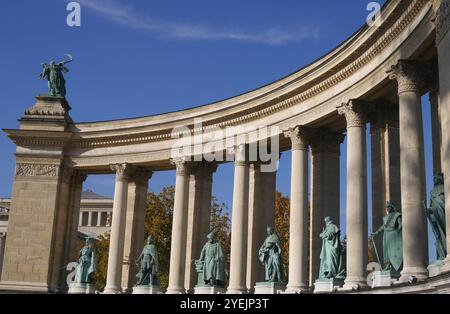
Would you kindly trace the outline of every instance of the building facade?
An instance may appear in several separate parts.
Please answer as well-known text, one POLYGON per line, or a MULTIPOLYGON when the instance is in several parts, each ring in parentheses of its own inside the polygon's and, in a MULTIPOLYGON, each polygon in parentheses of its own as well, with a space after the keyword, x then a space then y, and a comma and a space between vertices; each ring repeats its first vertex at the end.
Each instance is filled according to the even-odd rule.
POLYGON ((66 99, 40 96, 34 106, 26 110, 18 129, 4 130, 17 147, 15 175, 0 290, 60 292, 64 281, 60 268, 73 258, 75 237, 80 219, 80 202, 83 183, 87 175, 110 173, 116 174, 106 288, 104 293, 119 293, 128 288, 136 270, 132 267, 124 267, 124 259, 134 259, 143 241, 146 193, 153 172, 176 169, 175 196, 168 293, 184 293, 193 289, 187 257, 199 255, 200 241, 206 237, 213 172, 226 161, 198 158, 196 148, 206 145, 217 155, 232 155, 234 164, 231 250, 228 293, 245 293, 251 290, 257 277, 254 248, 273 219, 275 182, 273 173, 261 171, 266 160, 250 158, 247 152, 252 144, 279 143, 279 151, 290 151, 292 157, 289 277, 286 292, 296 293, 308 290, 318 275, 321 230, 324 216, 330 216, 339 221, 339 190, 346 189, 347 276, 342 291, 378 292, 367 288, 368 231, 367 158, 372 160, 373 219, 375 225, 379 224, 386 200, 396 201, 403 213, 403 248, 404 264, 400 285, 391 292, 424 291, 449 291, 450 256, 445 260, 439 276, 429 279, 427 221, 421 204, 426 197, 421 97, 429 93, 433 113, 433 154, 435 169, 444 172, 447 222, 450 218, 450 133, 447 129, 450 121, 450 0, 390 0, 383 8, 379 23, 365 26, 331 52, 295 73, 254 91, 206 106, 155 116, 104 122, 75 123, 69 115, 70 107, 66 99), (174 157, 173 150, 181 136, 204 134, 196 139, 193 150, 174 157), (235 126, 244 131, 235 136, 214 140, 215 130, 235 126), (276 127, 279 131, 254 140, 254 126, 276 127), (347 172, 340 168, 340 143, 347 138, 347 172), (367 155, 365 131, 370 125, 372 154, 367 155), (347 177, 346 186, 339 186, 341 173, 347 177), (308 192, 311 188, 310 212, 308 216, 308 192))

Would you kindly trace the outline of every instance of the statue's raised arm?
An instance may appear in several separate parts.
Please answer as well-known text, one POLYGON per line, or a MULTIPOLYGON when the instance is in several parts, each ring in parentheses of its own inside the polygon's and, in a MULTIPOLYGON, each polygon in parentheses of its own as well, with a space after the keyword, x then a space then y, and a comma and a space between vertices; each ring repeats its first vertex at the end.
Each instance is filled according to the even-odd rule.
POLYGON ((48 95, 56 97, 64 97, 64 99, 66 95, 66 91, 65 80, 63 74, 69 72, 69 69, 64 65, 73 61, 73 56, 67 53, 68 60, 62 61, 58 64, 52 60, 49 64, 47 63, 42 63, 43 71, 40 76, 40 78, 48 80, 48 86, 49 90, 48 95))

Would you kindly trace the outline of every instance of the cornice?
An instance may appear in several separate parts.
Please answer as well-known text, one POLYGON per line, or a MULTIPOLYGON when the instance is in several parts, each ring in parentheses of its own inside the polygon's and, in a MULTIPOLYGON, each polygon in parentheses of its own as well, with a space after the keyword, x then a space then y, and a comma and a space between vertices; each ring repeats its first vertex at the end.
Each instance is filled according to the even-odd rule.
MULTIPOLYGON (((203 121, 202 133, 214 128, 223 128, 248 123, 290 108, 322 93, 335 86, 362 68, 376 57, 404 31, 429 2, 425 0, 401 0, 391 15, 387 16, 383 25, 362 43, 358 45, 348 57, 317 78, 313 78, 288 93, 286 97, 275 97, 253 107, 221 116, 210 120, 203 121)), ((104 136, 96 136, 96 134, 102 135, 102 131, 90 132, 88 136, 80 132, 75 134, 71 144, 71 148, 92 148, 130 145, 171 140, 172 136, 172 129, 166 129, 162 128, 155 131, 147 131, 134 134, 104 136)), ((187 126, 193 130, 193 125, 187 126)))

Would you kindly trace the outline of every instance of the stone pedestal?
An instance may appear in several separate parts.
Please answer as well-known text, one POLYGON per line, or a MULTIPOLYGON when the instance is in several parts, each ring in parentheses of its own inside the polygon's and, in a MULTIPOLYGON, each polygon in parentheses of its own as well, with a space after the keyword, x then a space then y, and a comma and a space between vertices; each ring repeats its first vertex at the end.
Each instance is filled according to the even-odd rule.
POLYGON ((197 285, 196 287, 195 285, 195 290, 194 294, 224 294, 226 293, 226 289, 222 287, 214 286, 203 286, 197 285))
POLYGON ((265 282, 257 282, 255 286, 255 294, 278 294, 282 293, 286 289, 286 285, 285 283, 265 282))
POLYGON ((156 285, 151 285, 153 286, 137 286, 133 287, 132 295, 133 294, 161 294, 163 293, 160 286, 156 285))
POLYGON ((330 279, 317 279, 315 283, 314 284, 314 293, 331 293, 336 292, 338 288, 339 288, 344 284, 344 280, 330 279))
POLYGON ((427 267, 429 273, 429 277, 435 277, 443 273, 442 267, 444 266, 444 261, 439 260, 431 264, 427 267))
POLYGON ((69 286, 68 294, 95 294, 96 290, 94 285, 93 284, 79 283, 71 283, 69 286))
POLYGON ((392 286, 395 281, 397 281, 397 279, 392 277, 390 271, 375 271, 373 275, 373 277, 372 288, 381 287, 388 287, 392 286))

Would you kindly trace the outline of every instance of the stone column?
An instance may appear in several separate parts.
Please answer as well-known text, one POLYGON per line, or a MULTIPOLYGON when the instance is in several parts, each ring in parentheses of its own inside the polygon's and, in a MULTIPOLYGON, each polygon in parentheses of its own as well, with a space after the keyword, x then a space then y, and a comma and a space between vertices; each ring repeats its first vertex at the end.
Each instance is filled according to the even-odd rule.
POLYGON ((439 91, 437 87, 431 89, 429 94, 429 98, 431 109, 431 126, 432 132, 433 166, 433 173, 441 173, 442 171, 441 153, 442 145, 441 119, 439 105, 439 91))
POLYGON ((193 163, 190 177, 189 190, 187 236, 185 270, 185 288, 188 293, 193 293, 197 280, 197 273, 194 266, 193 261, 200 257, 201 249, 207 240, 206 236, 210 232, 211 226, 211 216, 212 186, 213 174, 217 169, 217 164, 204 161, 193 163))
POLYGON ((347 184, 346 199, 347 205, 346 218, 347 240, 347 276, 345 282, 345 288, 351 288, 355 286, 367 286, 366 277, 366 271, 368 256, 368 223, 367 194, 367 177, 366 144, 365 109, 363 104, 356 100, 352 100, 338 107, 339 114, 344 115, 347 123, 347 184))
MULTIPOLYGON (((142 250, 145 240, 145 218, 147 203, 148 182, 153 173, 145 168, 137 168, 128 185, 128 196, 126 220, 125 235, 124 250, 122 274, 122 287, 125 292, 130 293, 136 282, 136 275, 138 270, 135 262, 142 250)), ((99 216, 98 223, 101 221, 99 216)))
POLYGON ((5 245, 6 239, 6 233, 0 233, 0 280, 1 278, 1 272, 3 264, 4 254, 5 245))
POLYGON ((298 126, 284 132, 285 137, 289 137, 292 145, 291 178, 290 222, 289 247, 289 282, 287 286, 287 292, 298 293, 305 289, 309 286, 308 281, 308 143, 310 130, 302 126, 298 126))
POLYGON ((247 292, 246 285, 247 247, 248 219, 249 165, 247 159, 246 145, 234 146, 235 160, 234 182, 233 197, 232 220, 230 267, 229 285, 226 293, 233 294, 241 294, 247 292))
POLYGON ((99 211, 97 213, 97 219, 96 226, 99 227, 101 226, 101 217, 102 213, 103 212, 99 211))
POLYGON ((88 227, 92 227, 92 216, 93 212, 91 211, 89 211, 88 214, 88 227))
POLYGON ((116 172, 116 176, 113 211, 108 259, 107 276, 106 286, 104 292, 106 294, 116 294, 122 292, 121 282, 122 278, 122 263, 124 251, 124 244, 127 206, 128 186, 132 169, 132 165, 126 164, 117 164, 111 165, 111 169, 116 172))
POLYGON ((400 280, 407 282, 412 275, 420 280, 427 279, 428 251, 427 219, 421 204, 426 198, 426 186, 423 129, 421 99, 421 91, 425 85, 426 71, 422 64, 406 60, 400 60, 389 72, 390 78, 396 80, 398 84, 399 103, 400 153, 401 189, 403 237, 403 254, 404 266, 400 280))
MULTIPOLYGON (((389 200, 401 211, 400 174, 400 148, 399 144, 398 113, 398 105, 385 102, 381 102, 377 104, 377 109, 371 121, 371 143, 372 187, 372 230, 375 231, 383 224, 383 218, 386 214, 386 204, 389 200)), ((382 237, 379 236, 374 239, 378 249, 378 253, 381 261, 383 261, 382 242, 382 237)))
POLYGON ((450 184, 450 99, 450 25, 450 0, 441 0, 436 21, 436 43, 438 54, 439 91, 439 101, 442 137, 442 169, 444 174, 445 198, 446 227, 447 241, 447 257, 442 271, 450 271, 450 184))
POLYGON ((263 264, 260 262, 258 252, 267 235, 267 227, 274 227, 275 221, 275 204, 276 182, 276 172, 261 172, 261 162, 251 162, 249 169, 249 197, 248 220, 247 263, 247 288, 252 294, 256 282, 261 282, 265 280, 265 270, 263 264))
POLYGON ((311 285, 318 278, 320 265, 320 254, 322 245, 322 241, 319 235, 322 231, 324 226, 324 217, 331 216, 338 227, 340 224, 340 145, 343 141, 344 137, 341 133, 322 128, 313 130, 310 137, 311 153, 311 197, 310 220, 310 254, 309 281, 311 285))
POLYGON ((190 163, 181 158, 178 158, 171 161, 176 167, 176 177, 175 194, 173 220, 172 231, 172 237, 170 259, 169 281, 169 285, 167 290, 167 294, 182 294, 186 292, 184 287, 185 273, 186 237, 187 230, 188 208, 190 163))

